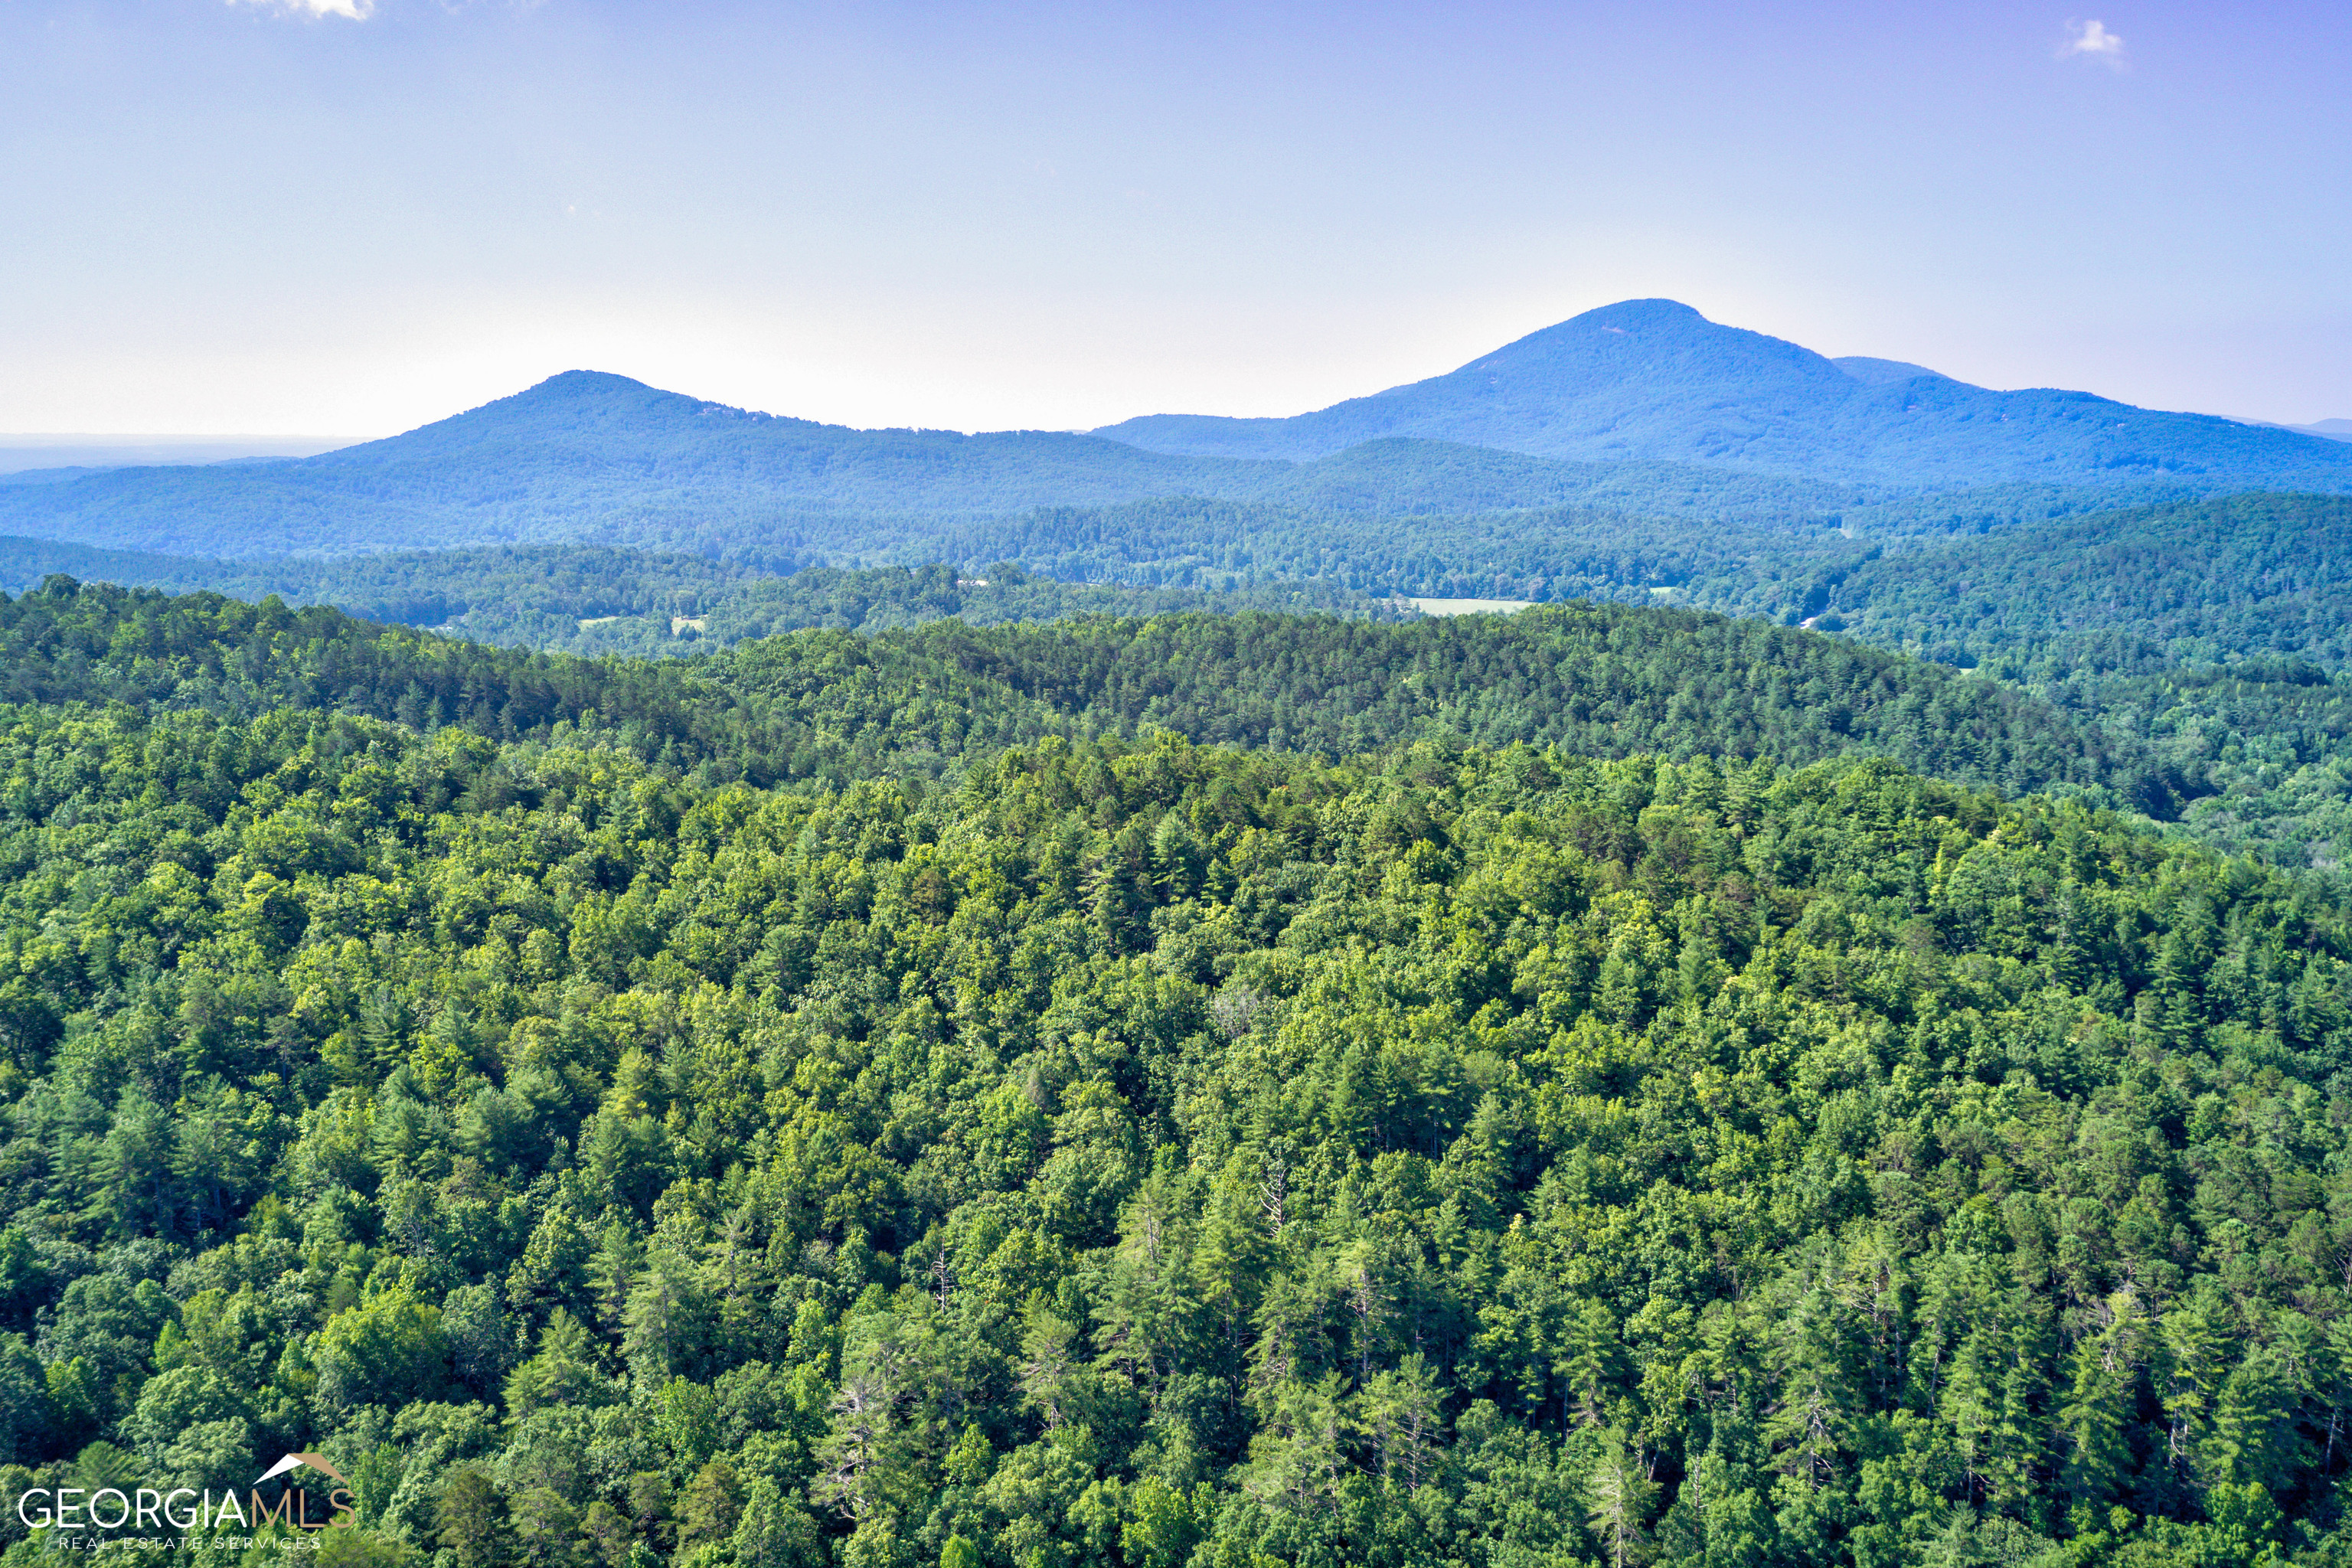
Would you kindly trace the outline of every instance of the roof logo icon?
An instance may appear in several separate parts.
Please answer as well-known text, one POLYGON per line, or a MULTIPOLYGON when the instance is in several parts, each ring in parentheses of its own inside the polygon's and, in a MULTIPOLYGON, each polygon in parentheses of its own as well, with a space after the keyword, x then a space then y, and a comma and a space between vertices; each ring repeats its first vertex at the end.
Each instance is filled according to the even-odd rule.
POLYGON ((314 1452, 297 1452, 285 1455, 257 1479, 256 1486, 299 1468, 307 1467, 321 1472, 348 1489, 350 1482, 324 1457, 314 1452))

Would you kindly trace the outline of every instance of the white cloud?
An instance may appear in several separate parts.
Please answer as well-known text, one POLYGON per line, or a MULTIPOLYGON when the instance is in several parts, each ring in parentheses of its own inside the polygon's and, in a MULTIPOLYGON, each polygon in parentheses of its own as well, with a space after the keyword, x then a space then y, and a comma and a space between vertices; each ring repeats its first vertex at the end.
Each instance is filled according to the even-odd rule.
POLYGON ((2071 21, 2067 24, 2071 37, 2059 50, 2060 58, 2088 58, 2119 69, 2125 62, 2125 42, 2120 36, 2108 30, 2101 20, 2092 19, 2087 21, 2071 21))
POLYGON ((374 0, 228 0, 228 4, 261 5, 293 15, 312 17, 337 16, 356 21, 366 19, 374 10, 374 0))

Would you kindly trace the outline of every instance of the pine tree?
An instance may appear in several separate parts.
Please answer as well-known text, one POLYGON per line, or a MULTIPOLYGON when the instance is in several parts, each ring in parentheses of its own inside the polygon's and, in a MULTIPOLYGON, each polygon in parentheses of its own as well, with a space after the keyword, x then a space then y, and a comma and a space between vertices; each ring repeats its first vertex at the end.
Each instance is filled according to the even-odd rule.
POLYGON ((1587 1522, 1601 1543, 1609 1568, 1633 1568, 1651 1560, 1651 1550, 1645 1529, 1656 1489, 1641 1458, 1622 1429, 1612 1427, 1604 1432, 1601 1452, 1586 1479, 1587 1522))

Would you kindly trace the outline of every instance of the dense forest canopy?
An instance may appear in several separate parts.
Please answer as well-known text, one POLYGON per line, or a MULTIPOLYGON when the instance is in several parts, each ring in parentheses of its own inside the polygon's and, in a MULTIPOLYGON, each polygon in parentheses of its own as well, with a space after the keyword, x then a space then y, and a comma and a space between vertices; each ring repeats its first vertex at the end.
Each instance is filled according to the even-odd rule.
POLYGON ((2352 499, 2257 493, 2127 510, 1968 540, 1945 547, 1893 551, 1859 561, 1823 584, 1822 601, 1806 610, 1865 640, 1960 665, 1994 668, 2011 679, 2043 682, 2094 679, 2250 658, 2298 658, 2326 669, 2342 668, 2352 649, 2352 499))
POLYGON ((757 641, 696 661, 592 660, 488 647, 361 622, 338 611, 80 584, 62 576, 0 607, 0 700, 149 704, 250 718, 284 706, 364 714, 425 730, 460 723, 498 740, 546 739, 558 725, 600 724, 652 761, 762 782, 944 766, 971 747, 1085 734, 1136 736, 1156 728, 1197 739, 1343 755, 1435 733, 1496 745, 1560 742, 1594 755, 1712 753, 1800 763, 1858 752, 2014 793, 2061 786, 2149 812, 2173 808, 2179 781, 2047 705, 1944 669, 1790 628, 1675 610, 1573 604, 1509 616, 1386 623, 1344 617, 1192 614, 982 627, 951 617, 866 637, 821 629, 757 641))
POLYGON ((2352 672, 2347 672, 2347 611, 2352 611, 2352 503, 2337 497, 2255 494, 2139 509, 1963 538, 1927 547, 1882 548, 1817 572, 1796 610, 1843 636, 1977 669, 2096 723, 2119 741, 2147 748, 2169 772, 2194 781, 2187 826, 2213 843, 2251 846, 2285 860, 2334 868, 2352 845, 2352 672))
MULTIPOLYGON (((351 1479, 358 1521, 321 1558, 463 1568, 1261 1568, 1267 1563, 2334 1563, 2352 1426, 2352 911, 2331 882, 2160 834, 2116 810, 2118 758, 2032 698, 1807 631, 1606 605, 1444 624, 1256 616, 794 633, 691 661, 586 660, 447 641, 320 610, 58 581, 0 609, 0 1488, 244 1487, 272 1454, 318 1452, 351 1479)), ((11 1562, 46 1548, 5 1518, 11 1562)))
MULTIPOLYGON (((1065 510, 877 533, 866 543, 931 563, 910 567, 811 568, 787 546, 758 560, 563 545, 240 563, 156 556, 27 540, 0 541, 0 576, 28 586, 51 573, 342 605, 371 618, 434 626, 485 641, 593 654, 683 655, 796 627, 882 630, 950 616, 982 625, 1108 614, 1307 609, 1376 618, 1409 614, 1397 595, 1413 594, 1688 605, 1795 624, 1976 670, 2061 710, 2158 787, 2126 784, 2125 796, 2182 826, 2208 841, 2326 869, 2342 863, 2352 838, 2352 703, 2339 689, 2352 503, 2326 495, 2246 495, 2085 514, 2063 489, 2012 489, 1847 509, 1820 520, 1765 512, 1706 523, 1583 509, 1382 518, 1192 500, 1065 510)), ((1346 455, 1350 462, 1406 461, 1410 443, 1379 443, 1346 455)), ((2025 774, 1953 773, 2025 789, 2028 777, 2084 776, 2040 766, 2025 774)), ((1339 750, 1381 740, 1325 730, 1306 743, 1339 750)), ((1939 773, 1955 765, 1916 750, 1890 752, 1939 773)), ((1669 724, 1641 743, 1672 750, 1678 731, 1669 724)))
POLYGON ((2338 655, 2352 501, 2325 495, 2250 494, 2084 512, 2094 498, 2051 486, 1811 510, 1795 506, 1691 515, 1604 505, 1414 513, 1173 497, 1102 507, 1053 507, 977 520, 858 519, 852 540, 792 532, 706 554, 579 543, 237 561, 110 549, 44 539, 0 538, 0 585, 21 592, 56 573, 138 585, 332 604, 369 618, 446 628, 483 640, 587 651, 660 652, 671 617, 719 618, 720 641, 814 625, 897 624, 947 614, 983 622, 1189 608, 1361 608, 1400 595, 1655 601, 1823 626, 1885 647, 2021 679, 2147 672, 2175 665, 2287 651, 2331 667, 2338 655), (1019 575, 1027 597, 950 591, 1019 575), (914 574, 910 583, 858 563, 885 561, 914 574), (593 635, 610 623, 627 644, 599 647, 593 635))

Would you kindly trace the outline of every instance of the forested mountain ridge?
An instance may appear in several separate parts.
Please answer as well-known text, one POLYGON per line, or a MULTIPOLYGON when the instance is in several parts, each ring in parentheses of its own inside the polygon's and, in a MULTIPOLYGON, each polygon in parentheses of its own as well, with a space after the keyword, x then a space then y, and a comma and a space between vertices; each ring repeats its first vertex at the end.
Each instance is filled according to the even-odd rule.
MULTIPOLYGON (((2352 857, 2352 676, 2339 683, 2352 569, 2352 505, 2340 497, 2252 493, 1997 528, 1987 516, 1915 510, 1891 538, 1768 522, 1690 526, 1570 509, 1396 523, 1205 501, 1153 502, 971 522, 931 536, 937 547, 971 560, 999 547, 1079 582, 1045 581, 1012 565, 852 571, 816 568, 778 579, 746 563, 594 547, 538 547, 243 563, 147 556, 31 541, 0 541, 0 569, 23 579, 58 570, 344 605, 370 617, 439 626, 472 637, 588 653, 678 653, 806 626, 876 629, 950 615, 982 622, 1272 607, 1390 616, 1395 592, 1672 603, 1793 622, 1994 676, 2105 733, 2110 750, 2147 759, 2163 787, 2122 789, 2162 816, 2186 798, 2185 825, 2203 837, 2327 868, 2352 857)), ((1340 751, 1408 732, 1376 725, 1371 731, 1318 729, 1313 744, 1340 751)), ((1968 778, 2115 777, 2036 766, 2024 775, 1966 771, 1968 778)), ((1673 748, 1681 731, 1644 719, 1642 745, 1673 748)), ((1975 765, 1897 752, 1930 773, 1975 765)), ((1528 738, 1537 728, 1513 720, 1495 738, 1528 738)), ((1885 504, 1843 514, 1873 519, 1885 504)))
MULTIPOLYGON (((802 634, 682 664, 592 663, 471 647, 309 612, 58 584, 5 606, 16 700, 0 731, 0 1486, 246 1485, 260 1454, 319 1451, 355 1483, 339 1562, 719 1568, 1414 1568, 1423 1563, 2334 1563, 2352 1384, 2344 1263, 2351 1230, 2352 915, 2326 888, 2049 799, 2010 802, 1853 756, 1801 768, 1422 741, 1350 762, 1160 738, 1003 737, 982 694, 1124 716, 1230 680, 1225 664, 1155 692, 1129 676, 1223 648, 1262 664, 1277 623, 1192 624, 802 634), (814 705, 877 715, 863 778, 764 789, 695 749, 814 705), (438 729, 324 710, 342 691, 395 693, 404 663, 438 729), (320 668, 330 652, 382 672, 363 686, 320 668)), ((1711 618, 1598 609, 1437 627, 1317 623, 1281 679, 1308 692, 1393 629, 1427 680, 1458 640, 1589 627, 1622 652, 1711 618)), ((1814 635, 1766 628, 1756 653, 1910 668, 1814 635)), ((12 1565, 47 1555, 3 1514, 12 1565)))
POLYGON ((1416 437, 1570 460, 1663 459, 1921 488, 2021 481, 2086 483, 2168 475, 2231 488, 2281 485, 2339 490, 2352 487, 2352 452, 2320 437, 2211 416, 2144 410, 2084 393, 2047 390, 1992 392, 1891 361, 1861 361, 1851 368, 1780 339, 1717 324, 1674 300, 1646 300, 1608 305, 1528 336, 1446 374, 1284 419, 1152 415, 1095 432, 1153 450, 1204 457, 1314 458, 1381 437, 1416 437))
MULTIPOLYGON (((1555 743, 1591 756, 1711 754, 1806 760, 1859 752, 2019 793, 2068 784, 2160 815, 2176 810, 2179 782, 2091 726, 2071 723, 2034 700, 1937 668, 1788 628, 1693 612, 1575 603, 1503 616, 1469 616, 1398 625, 1244 614, 978 628, 947 621, 877 639, 988 678, 1055 710, 1128 736, 1160 728, 1197 740, 1349 754, 1433 732, 1488 744, 1555 743)), ((714 676, 740 689, 759 689, 771 661, 793 652, 789 639, 746 646, 713 662, 714 676)))
POLYGON ((2327 670, 2352 665, 2352 498, 2257 493, 2128 510, 1875 555, 1839 574, 1812 614, 1833 616, 1841 627, 1864 639, 1965 666, 1996 666, 2020 678, 2047 680, 2153 672, 2168 667, 2249 658, 2299 658, 2327 670))
POLYGON ((1443 734, 1488 744, 1560 743, 1594 755, 1716 754, 1802 763, 1847 754, 1877 755, 2013 793, 2063 786, 2165 816, 2178 808, 2180 782, 2131 750, 2031 699, 1949 671, 1802 631, 1692 612, 1578 604, 1501 617, 1385 624, 1326 616, 1197 614, 979 628, 952 619, 866 636, 816 630, 758 640, 705 658, 654 662, 539 655, 369 625, 333 610, 126 589, 60 580, 0 606, 0 702, 111 704, 253 720, 278 708, 356 713, 425 731, 457 724, 499 741, 546 741, 586 724, 646 759, 724 779, 849 781, 892 770, 938 773, 967 751, 1059 736, 1139 736, 1158 729, 1193 739, 1341 755, 1443 734))
MULTIPOLYGON (((2341 497, 2254 494, 2138 509, 1937 542, 1855 543, 1842 560, 1832 546, 1740 607, 1806 617, 1822 629, 1992 675, 2145 748, 2193 784, 2185 826, 2211 842, 2254 847, 2290 862, 2334 868, 2352 858, 2352 502, 2341 497)), ((1690 598, 1722 603, 1720 578, 1693 581, 1690 598)))

